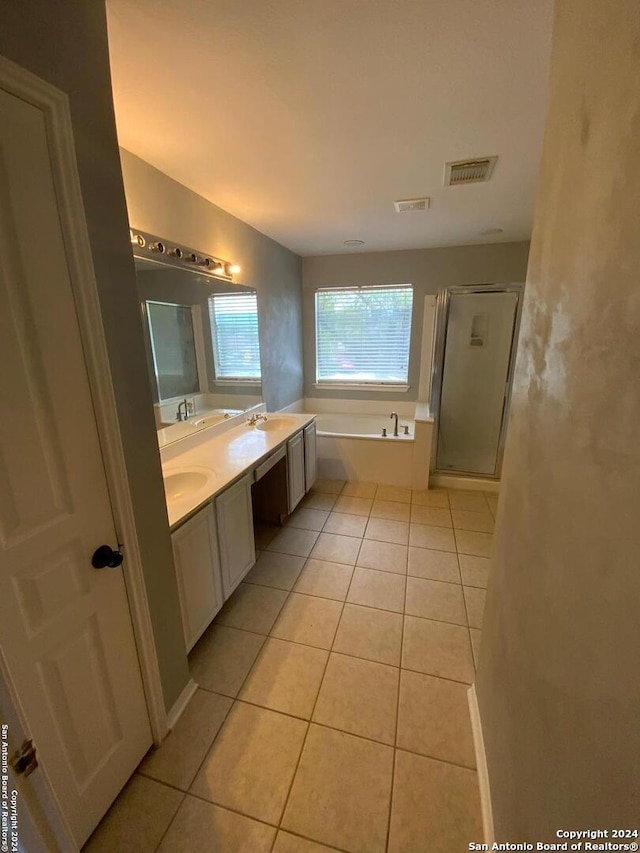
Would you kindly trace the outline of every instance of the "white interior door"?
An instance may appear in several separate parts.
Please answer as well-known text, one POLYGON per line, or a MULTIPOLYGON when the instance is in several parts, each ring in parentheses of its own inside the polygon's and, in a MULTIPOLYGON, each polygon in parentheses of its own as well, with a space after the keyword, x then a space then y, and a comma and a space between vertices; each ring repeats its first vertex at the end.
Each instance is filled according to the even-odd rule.
POLYGON ((0 644, 10 678, 37 750, 40 766, 34 773, 45 773, 78 846, 87 838, 152 742, 122 568, 93 569, 90 559, 97 546, 117 544, 58 209, 44 115, 38 108, 0 88, 0 393, 3 403, 0 436, 0 644))

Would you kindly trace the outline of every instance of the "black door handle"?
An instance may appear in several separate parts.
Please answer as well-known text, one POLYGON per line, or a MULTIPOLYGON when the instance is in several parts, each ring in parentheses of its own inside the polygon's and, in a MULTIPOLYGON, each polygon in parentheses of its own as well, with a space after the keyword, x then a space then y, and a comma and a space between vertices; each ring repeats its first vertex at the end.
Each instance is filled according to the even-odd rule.
POLYGON ((114 568, 120 566, 123 561, 123 556, 121 552, 117 550, 113 550, 109 545, 102 545, 96 549, 92 557, 91 563, 94 568, 99 569, 107 567, 114 568))

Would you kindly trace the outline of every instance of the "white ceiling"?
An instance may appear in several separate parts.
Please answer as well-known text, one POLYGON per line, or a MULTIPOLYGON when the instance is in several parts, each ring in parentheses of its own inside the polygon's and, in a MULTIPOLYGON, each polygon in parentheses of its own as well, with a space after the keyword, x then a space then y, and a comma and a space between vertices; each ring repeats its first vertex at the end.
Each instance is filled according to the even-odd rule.
POLYGON ((416 248, 529 239, 544 123, 552 22, 552 0, 107 0, 116 117, 120 144, 173 178, 302 255, 355 251, 344 246, 345 239, 363 239, 366 245, 358 251, 416 248), (500 157, 490 183, 455 187, 443 187, 444 161, 495 154, 500 157), (395 214, 393 200, 431 195, 430 211, 395 214), (500 236, 482 237, 482 230, 502 228, 500 236))

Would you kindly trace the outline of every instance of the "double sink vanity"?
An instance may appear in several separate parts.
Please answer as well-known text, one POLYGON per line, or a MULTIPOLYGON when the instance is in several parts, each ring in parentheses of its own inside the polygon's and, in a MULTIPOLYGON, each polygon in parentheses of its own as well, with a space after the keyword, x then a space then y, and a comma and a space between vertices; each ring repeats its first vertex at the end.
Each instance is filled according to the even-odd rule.
POLYGON ((312 486, 316 476, 316 428, 313 414, 254 414, 249 420, 241 415, 161 449, 163 476, 176 570, 186 649, 191 649, 225 602, 255 563, 254 522, 282 523, 312 486))

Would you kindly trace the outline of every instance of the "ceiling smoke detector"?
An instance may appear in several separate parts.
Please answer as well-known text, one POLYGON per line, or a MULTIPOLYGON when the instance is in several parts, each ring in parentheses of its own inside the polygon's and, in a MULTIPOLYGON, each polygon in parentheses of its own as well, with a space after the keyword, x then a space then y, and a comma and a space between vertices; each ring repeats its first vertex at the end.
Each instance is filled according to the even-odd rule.
POLYGON ((394 209, 399 213, 413 211, 420 211, 428 209, 430 206, 430 197, 425 197, 421 198, 398 200, 394 201, 394 209))
POLYGON ((498 157, 496 156, 466 160, 449 162, 445 164, 444 186, 452 186, 489 181, 493 173, 498 157))

